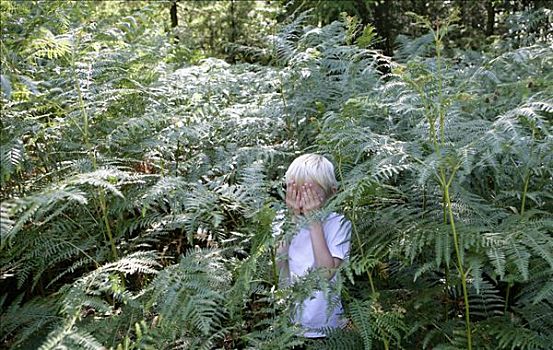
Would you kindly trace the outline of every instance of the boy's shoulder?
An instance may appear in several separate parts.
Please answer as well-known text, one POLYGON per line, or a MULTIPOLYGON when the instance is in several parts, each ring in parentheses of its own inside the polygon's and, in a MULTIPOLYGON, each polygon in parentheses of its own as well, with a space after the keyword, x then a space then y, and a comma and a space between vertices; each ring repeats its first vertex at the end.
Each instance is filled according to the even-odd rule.
POLYGON ((331 226, 337 229, 344 228, 348 230, 351 226, 351 222, 342 214, 334 212, 331 212, 326 218, 324 224, 326 226, 331 226))
POLYGON ((326 218, 325 222, 349 222, 349 220, 342 214, 335 212, 331 212, 326 218))

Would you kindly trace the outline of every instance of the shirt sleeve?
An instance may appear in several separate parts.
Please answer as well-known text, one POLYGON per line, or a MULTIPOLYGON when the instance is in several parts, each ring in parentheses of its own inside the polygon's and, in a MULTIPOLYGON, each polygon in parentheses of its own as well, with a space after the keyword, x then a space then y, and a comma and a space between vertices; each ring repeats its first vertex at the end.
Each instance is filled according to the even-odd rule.
POLYGON ((336 215, 327 221, 324 226, 324 233, 328 248, 332 256, 343 260, 347 258, 350 250, 351 230, 351 222, 342 215, 336 215))

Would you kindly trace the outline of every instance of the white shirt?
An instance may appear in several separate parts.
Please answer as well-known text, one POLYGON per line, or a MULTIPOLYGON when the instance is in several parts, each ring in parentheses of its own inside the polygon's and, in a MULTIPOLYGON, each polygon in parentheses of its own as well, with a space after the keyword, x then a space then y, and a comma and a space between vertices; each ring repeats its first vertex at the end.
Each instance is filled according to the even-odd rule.
MULTIPOLYGON (((305 331, 303 335, 308 338, 319 337, 325 337, 324 333, 319 330, 322 328, 333 328, 342 327, 345 323, 342 318, 343 310, 339 295, 333 295, 332 291, 326 296, 320 291, 315 291, 310 298, 303 301, 303 305, 298 307, 293 318, 293 321, 300 324, 305 331), (327 309, 331 300, 334 307, 332 310, 327 309)), ((289 245, 288 256, 290 279, 292 283, 296 282, 298 278, 305 275, 315 266, 315 262, 311 240, 310 231, 306 228, 302 228, 293 238, 289 245)), ((347 259, 350 249, 351 223, 341 215, 334 213, 330 213, 323 223, 323 231, 326 242, 331 255, 336 258, 343 260, 347 259)), ((331 284, 335 281, 337 276, 335 275, 331 280, 331 284)))

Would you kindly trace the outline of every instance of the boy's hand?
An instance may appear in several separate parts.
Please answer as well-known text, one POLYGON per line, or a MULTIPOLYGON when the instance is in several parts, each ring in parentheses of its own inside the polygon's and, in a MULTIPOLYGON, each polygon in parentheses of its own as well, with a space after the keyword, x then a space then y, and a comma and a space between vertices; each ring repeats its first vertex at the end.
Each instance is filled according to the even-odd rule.
POLYGON ((296 184, 293 181, 287 184, 286 195, 286 204, 288 208, 292 211, 294 215, 299 216, 301 213, 300 193, 297 188, 296 184))
POLYGON ((302 209, 303 214, 307 215, 321 208, 324 203, 324 199, 319 192, 312 183, 308 182, 303 185, 301 192, 300 205, 302 209))

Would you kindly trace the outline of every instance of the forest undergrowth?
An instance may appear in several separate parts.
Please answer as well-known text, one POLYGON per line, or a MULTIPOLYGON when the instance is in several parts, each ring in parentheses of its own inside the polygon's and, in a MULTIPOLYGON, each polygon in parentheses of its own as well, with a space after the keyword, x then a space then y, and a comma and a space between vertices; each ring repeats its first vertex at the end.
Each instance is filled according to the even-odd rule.
POLYGON ((353 225, 351 257, 342 267, 338 285, 350 323, 344 330, 333 331, 317 348, 336 349, 547 349, 553 341, 553 134, 553 51, 550 34, 532 30, 553 23, 550 10, 518 14, 517 27, 479 52, 458 48, 447 36, 457 29, 455 12, 435 23, 413 14, 413 22, 427 34, 414 38, 400 37, 396 56, 388 57, 370 47, 376 38, 371 27, 361 28, 352 17, 320 28, 305 25, 306 13, 288 20, 259 47, 236 47, 250 57, 262 57, 268 64, 230 63, 209 57, 194 65, 178 63, 179 52, 148 11, 93 22, 77 21, 75 11, 93 11, 45 4, 49 18, 29 8, 24 21, 18 21, 21 9, 11 8, 2 14, 3 26, 24 39, 2 36, 1 235, 0 273, 1 347, 16 349, 283 349, 310 343, 295 336, 297 330, 289 322, 290 309, 313 290, 330 288, 313 274, 294 286, 278 288, 276 247, 286 234, 275 237, 273 227, 283 211, 283 174, 291 159, 304 152, 319 152, 335 162, 340 189, 328 209, 343 212, 353 225))

